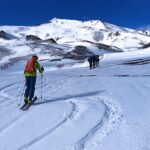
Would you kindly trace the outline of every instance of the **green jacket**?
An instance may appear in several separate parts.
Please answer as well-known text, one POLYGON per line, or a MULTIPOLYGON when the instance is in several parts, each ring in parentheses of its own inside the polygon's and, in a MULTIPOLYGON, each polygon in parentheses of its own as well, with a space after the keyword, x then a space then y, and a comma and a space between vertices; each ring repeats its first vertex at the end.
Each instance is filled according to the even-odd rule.
POLYGON ((35 64, 36 71, 32 73, 27 73, 29 72, 24 71, 24 75, 27 76, 31 77, 29 76, 33 77, 36 77, 37 72, 37 68, 39 72, 42 73, 43 73, 43 70, 42 70, 40 65, 37 61, 35 64))

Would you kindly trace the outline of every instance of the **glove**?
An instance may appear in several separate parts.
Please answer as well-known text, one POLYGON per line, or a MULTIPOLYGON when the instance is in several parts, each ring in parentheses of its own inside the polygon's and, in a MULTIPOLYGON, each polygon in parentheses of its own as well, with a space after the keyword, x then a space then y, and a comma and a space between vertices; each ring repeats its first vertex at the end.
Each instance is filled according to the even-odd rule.
POLYGON ((42 71, 44 71, 43 65, 41 68, 42 71))

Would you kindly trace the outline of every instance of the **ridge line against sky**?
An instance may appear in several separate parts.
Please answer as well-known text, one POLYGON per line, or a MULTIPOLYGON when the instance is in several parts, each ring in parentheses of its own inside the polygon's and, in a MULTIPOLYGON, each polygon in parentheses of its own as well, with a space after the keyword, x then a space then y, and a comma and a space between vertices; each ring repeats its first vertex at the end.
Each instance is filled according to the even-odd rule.
POLYGON ((149 25, 150 11, 149 7, 150 5, 150 1, 148 0, 56 0, 19 0, 1 0, 0 19, 0 25, 20 25, 27 26, 45 23, 47 22, 53 18, 58 18, 76 20, 86 21, 89 20, 99 20, 112 24, 123 27, 131 28, 136 29, 149 29, 149 25))

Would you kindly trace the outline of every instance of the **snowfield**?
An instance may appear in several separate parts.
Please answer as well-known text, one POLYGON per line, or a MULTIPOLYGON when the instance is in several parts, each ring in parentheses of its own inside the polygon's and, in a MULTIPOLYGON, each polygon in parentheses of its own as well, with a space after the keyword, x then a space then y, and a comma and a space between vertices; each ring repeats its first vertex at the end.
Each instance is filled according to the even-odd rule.
POLYGON ((100 67, 92 70, 89 70, 87 62, 74 66, 61 69, 55 69, 47 66, 42 84, 40 74, 37 78, 36 91, 35 95, 39 98, 33 106, 32 105, 28 111, 20 111, 18 104, 23 104, 23 99, 22 95, 24 84, 24 77, 22 71, 24 66, 24 62, 16 64, 13 66, 0 72, 0 116, 1 120, 0 127, 0 150, 150 150, 150 108, 149 110, 150 103, 149 95, 150 87, 150 49, 138 51, 110 54, 105 54, 100 63, 100 67), (42 92, 42 100, 41 97, 41 90, 42 92), (41 89, 41 82, 43 87, 41 89))

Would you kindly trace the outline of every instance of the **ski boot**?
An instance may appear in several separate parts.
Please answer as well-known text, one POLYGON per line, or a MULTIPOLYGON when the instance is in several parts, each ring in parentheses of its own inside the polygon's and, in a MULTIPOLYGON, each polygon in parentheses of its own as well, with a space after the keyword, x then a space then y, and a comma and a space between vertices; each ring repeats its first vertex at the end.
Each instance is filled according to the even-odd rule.
POLYGON ((26 97, 24 97, 24 103, 27 104, 28 104, 28 98, 26 97))
POLYGON ((31 105, 32 104, 32 100, 28 99, 27 102, 28 105, 31 105))

